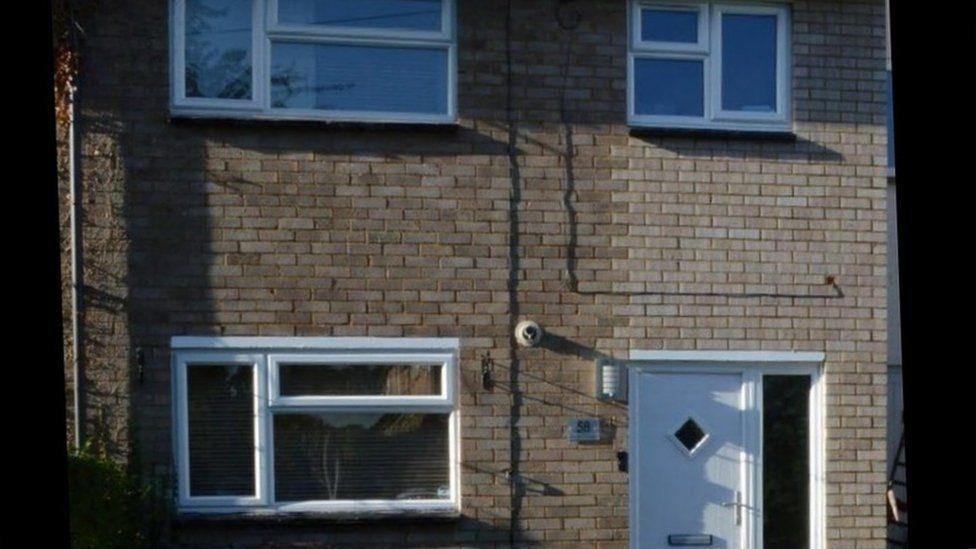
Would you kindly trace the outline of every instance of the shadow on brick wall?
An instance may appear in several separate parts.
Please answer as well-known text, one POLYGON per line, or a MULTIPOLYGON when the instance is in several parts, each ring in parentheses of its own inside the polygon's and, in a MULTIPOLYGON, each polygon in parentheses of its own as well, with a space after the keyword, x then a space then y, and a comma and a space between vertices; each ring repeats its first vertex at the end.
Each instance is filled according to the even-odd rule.
POLYGON ((757 137, 744 134, 738 136, 719 133, 711 135, 705 132, 669 135, 665 134, 655 135, 639 131, 631 132, 631 137, 638 142, 675 153, 680 158, 708 159, 713 160, 764 160, 788 163, 841 164, 845 159, 841 152, 823 144, 799 135, 763 137, 757 137))

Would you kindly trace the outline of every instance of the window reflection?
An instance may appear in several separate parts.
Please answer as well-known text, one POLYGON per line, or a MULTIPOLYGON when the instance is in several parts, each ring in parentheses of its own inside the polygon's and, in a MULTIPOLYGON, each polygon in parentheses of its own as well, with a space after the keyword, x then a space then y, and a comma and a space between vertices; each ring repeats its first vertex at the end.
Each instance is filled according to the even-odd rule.
POLYGON ((252 10, 251 3, 237 0, 186 0, 185 9, 186 24, 185 31, 185 88, 187 97, 231 99, 249 99, 251 95, 251 78, 252 10))
POLYGON ((323 25, 343 27, 424 30, 438 31, 441 27, 442 2, 438 0, 278 0, 278 21, 283 24, 323 25))
POLYGON ((447 112, 447 50, 437 48, 408 48, 279 42, 272 45, 271 87, 273 108, 427 113, 434 114, 447 112))
POLYGON ((648 41, 698 43, 698 11, 661 10, 657 9, 644 9, 641 13, 641 40, 648 41))
POLYGON ((776 54, 777 32, 776 15, 758 15, 724 14, 722 18, 722 108, 729 111, 776 112, 776 54))
POLYGON ((694 61, 663 59, 634 59, 635 87, 634 93, 635 113, 640 114, 689 116, 703 117, 703 62, 694 61))

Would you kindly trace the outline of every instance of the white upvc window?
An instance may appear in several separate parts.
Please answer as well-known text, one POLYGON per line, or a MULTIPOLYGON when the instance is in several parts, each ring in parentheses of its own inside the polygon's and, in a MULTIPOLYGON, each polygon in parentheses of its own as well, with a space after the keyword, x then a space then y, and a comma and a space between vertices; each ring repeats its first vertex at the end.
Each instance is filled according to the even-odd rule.
POLYGON ((460 509, 457 386, 458 339, 445 338, 303 338, 173 337, 172 344, 175 459, 178 481, 178 509, 186 513, 308 513, 341 515, 458 513, 460 509))
POLYGON ((792 127, 791 115, 789 9, 779 4, 719 3, 682 0, 632 0, 629 4, 628 75, 627 104, 629 125, 636 127, 776 132, 790 132, 792 127))
POLYGON ((171 0, 171 111, 175 116, 408 123, 453 123, 456 119, 456 45, 455 0, 171 0))

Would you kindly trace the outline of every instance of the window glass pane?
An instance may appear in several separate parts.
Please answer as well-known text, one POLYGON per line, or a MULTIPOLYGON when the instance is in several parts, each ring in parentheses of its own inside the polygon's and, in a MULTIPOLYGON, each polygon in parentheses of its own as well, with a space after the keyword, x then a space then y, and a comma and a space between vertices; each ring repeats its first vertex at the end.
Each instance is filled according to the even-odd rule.
POLYGON ((887 143, 887 166, 890 170, 895 168, 895 147, 894 134, 893 111, 893 99, 892 88, 891 71, 886 71, 887 81, 887 143))
POLYGON ((809 546, 809 446, 808 419, 810 384, 810 376, 786 375, 768 375, 763 377, 763 540, 765 549, 802 549, 809 546))
POLYGON ((345 27, 422 30, 437 31, 441 30, 442 1, 438 0, 278 0, 278 21, 283 24, 323 25, 345 27))
POLYGON ((689 417, 674 434, 675 438, 690 452, 696 449, 706 438, 707 434, 695 420, 689 417))
POLYGON ((186 97, 233 99, 251 99, 252 11, 251 2, 238 0, 186 0, 185 7, 186 26, 185 31, 185 93, 186 97))
POLYGON ((282 414, 274 415, 274 470, 275 496, 277 501, 379 499, 449 499, 448 416, 431 414, 374 414, 344 413, 282 414))
POLYGON ((641 40, 646 41, 676 42, 685 43, 698 43, 698 11, 688 11, 649 9, 642 9, 641 14, 641 40))
POLYGON ((254 404, 253 366, 192 365, 187 367, 187 394, 190 496, 249 496, 255 493, 254 404))
POLYGON ((441 391, 441 365, 355 365, 281 364, 279 368, 279 391, 282 396, 309 395, 439 395, 441 391))
POLYGON ((639 115, 658 115, 703 116, 703 62, 694 60, 650 59, 634 59, 635 78, 634 89, 635 112, 639 115))
POLYGON ((271 84, 272 88, 272 107, 279 108, 360 111, 402 112, 431 114, 447 114, 447 49, 429 48, 408 48, 297 43, 275 43, 272 48, 271 84))
POLYGON ((758 15, 724 14, 722 20, 722 110, 735 111, 764 112, 775 112, 777 108, 776 101, 776 54, 777 32, 776 15, 758 15))

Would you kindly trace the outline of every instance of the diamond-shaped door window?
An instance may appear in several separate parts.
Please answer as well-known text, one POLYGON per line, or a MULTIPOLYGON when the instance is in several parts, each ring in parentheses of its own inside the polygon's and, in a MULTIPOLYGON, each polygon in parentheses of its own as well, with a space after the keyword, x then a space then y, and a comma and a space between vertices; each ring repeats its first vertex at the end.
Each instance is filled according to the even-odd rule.
POLYGON ((702 446, 709 436, 704 427, 697 421, 689 416, 678 428, 671 433, 671 437, 675 444, 689 456, 693 455, 702 446))

